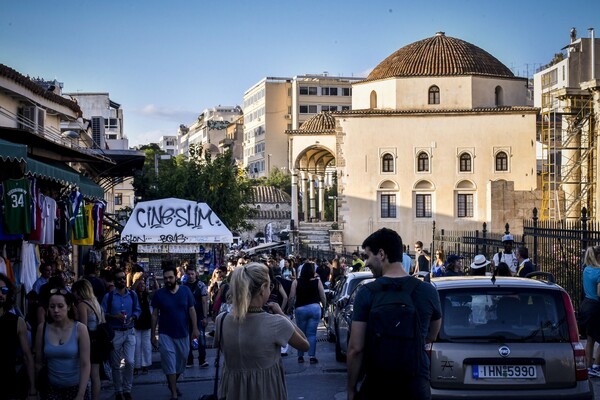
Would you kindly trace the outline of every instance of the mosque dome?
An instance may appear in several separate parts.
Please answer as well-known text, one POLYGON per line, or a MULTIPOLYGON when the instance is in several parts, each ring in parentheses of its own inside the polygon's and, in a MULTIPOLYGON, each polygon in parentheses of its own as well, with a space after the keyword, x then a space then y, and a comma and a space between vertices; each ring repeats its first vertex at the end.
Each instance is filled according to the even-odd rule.
POLYGON ((514 78, 514 74, 500 61, 484 50, 472 44, 462 40, 446 36, 444 32, 438 32, 435 36, 412 43, 399 49, 377 65, 369 75, 367 81, 377 80, 395 77, 451 76, 480 75, 514 78))

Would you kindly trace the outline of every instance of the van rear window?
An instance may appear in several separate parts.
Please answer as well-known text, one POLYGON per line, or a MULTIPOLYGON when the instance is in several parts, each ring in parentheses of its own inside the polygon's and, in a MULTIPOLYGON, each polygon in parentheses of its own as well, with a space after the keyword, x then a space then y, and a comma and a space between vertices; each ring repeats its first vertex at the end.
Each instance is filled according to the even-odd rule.
POLYGON ((438 340, 443 341, 479 340, 487 342, 491 341, 506 342, 514 341, 523 342, 568 342, 569 338, 566 317, 561 295, 559 291, 539 290, 507 290, 503 288, 492 288, 488 289, 459 289, 439 291, 443 314, 442 325, 438 340))

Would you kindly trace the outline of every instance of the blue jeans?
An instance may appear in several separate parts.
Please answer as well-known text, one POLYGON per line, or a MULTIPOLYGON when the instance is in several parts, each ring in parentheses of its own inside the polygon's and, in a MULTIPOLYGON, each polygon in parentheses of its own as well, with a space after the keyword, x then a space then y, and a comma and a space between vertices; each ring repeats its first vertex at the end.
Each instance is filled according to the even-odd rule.
MULTIPOLYGON (((295 308, 295 316, 297 325, 307 338, 310 346, 308 353, 309 357, 314 357, 316 353, 316 338, 317 330, 321 317, 321 308, 319 303, 313 303, 303 306, 295 308)), ((298 355, 299 357, 304 355, 304 352, 299 350, 298 355)))

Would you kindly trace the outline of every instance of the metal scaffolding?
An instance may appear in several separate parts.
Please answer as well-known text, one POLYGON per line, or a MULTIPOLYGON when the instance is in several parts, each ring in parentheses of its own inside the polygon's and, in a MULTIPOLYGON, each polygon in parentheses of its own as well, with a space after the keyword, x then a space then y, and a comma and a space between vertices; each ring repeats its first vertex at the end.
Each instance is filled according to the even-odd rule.
MULTIPOLYGON (((541 130, 542 156, 542 201, 541 220, 568 220, 579 219, 583 208, 587 208, 589 218, 596 219, 597 133, 596 134, 592 92, 587 90, 567 88, 542 91, 541 130)), ((552 84, 551 75, 542 77, 542 88, 549 88, 552 84)))

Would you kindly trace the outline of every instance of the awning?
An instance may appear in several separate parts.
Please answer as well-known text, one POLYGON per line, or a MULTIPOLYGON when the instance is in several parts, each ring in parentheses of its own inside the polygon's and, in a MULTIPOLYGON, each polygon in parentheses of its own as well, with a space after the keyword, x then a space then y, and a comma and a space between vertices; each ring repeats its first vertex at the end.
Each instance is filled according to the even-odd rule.
POLYGON ((27 157, 27 145, 17 144, 1 139, 0 140, 0 158, 4 161, 25 161, 27 157))
POLYGON ((40 178, 44 178, 53 181, 66 185, 78 185, 80 181, 80 176, 76 171, 62 163, 47 162, 43 162, 27 157, 26 162, 25 174, 32 175, 40 178))
POLYGON ((254 247, 247 249, 242 249, 241 251, 248 255, 254 255, 254 254, 279 248, 282 248, 287 246, 285 242, 270 242, 268 243, 264 243, 254 247))
POLYGON ((26 160, 25 174, 61 183, 61 184, 78 186, 81 193, 87 198, 104 199, 104 190, 100 186, 90 179, 80 174, 76 171, 65 164, 60 162, 48 161, 43 162, 27 157, 26 160))
POLYGON ((98 199, 104 199, 104 189, 89 178, 84 176, 80 176, 79 188, 80 192, 85 196, 83 197, 88 197, 98 199))

